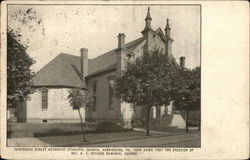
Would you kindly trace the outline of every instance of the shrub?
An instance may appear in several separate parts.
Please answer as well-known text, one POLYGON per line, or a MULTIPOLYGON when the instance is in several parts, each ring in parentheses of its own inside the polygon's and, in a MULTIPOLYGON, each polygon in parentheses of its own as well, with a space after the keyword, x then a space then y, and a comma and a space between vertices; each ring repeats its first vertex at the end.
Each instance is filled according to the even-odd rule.
POLYGON ((137 120, 132 121, 132 126, 135 127, 140 127, 144 126, 144 124, 143 120, 139 119, 135 119, 137 120))
POLYGON ((49 130, 46 132, 37 132, 32 135, 35 137, 40 137, 55 136, 60 136, 73 135, 77 135, 82 133, 79 131, 66 131, 59 129, 54 128, 50 130, 49 130))
POLYGON ((96 132, 99 133, 114 132, 116 132, 127 131, 128 129, 121 128, 123 127, 113 122, 102 122, 98 124, 96 128, 96 132))

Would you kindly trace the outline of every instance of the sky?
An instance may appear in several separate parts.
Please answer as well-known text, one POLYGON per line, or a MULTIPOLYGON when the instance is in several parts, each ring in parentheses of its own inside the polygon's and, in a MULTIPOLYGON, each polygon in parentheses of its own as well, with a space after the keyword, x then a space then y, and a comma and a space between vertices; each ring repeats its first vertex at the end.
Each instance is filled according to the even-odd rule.
MULTIPOLYGON (((31 68, 36 72, 40 69, 60 53, 66 53, 78 56, 80 56, 80 48, 88 48, 88 54, 89 58, 93 58, 117 47, 118 43, 117 35, 120 33, 125 33, 126 37, 126 43, 142 37, 141 31, 144 29, 147 10, 147 6, 114 6, 106 5, 108 6, 72 5, 10 5, 8 8, 8 25, 14 28, 21 26, 18 22, 9 16, 19 10, 25 10, 32 8, 37 14, 42 21, 42 24, 44 28, 44 34, 42 34, 40 29, 31 32, 28 27, 22 26, 21 31, 23 38, 29 38, 29 46, 26 52, 37 61, 31 68)), ((186 56, 186 66, 189 68, 195 68, 196 66, 200 66, 200 6, 160 6, 152 5, 150 9, 152 20, 152 27, 155 31, 159 26, 164 30, 166 23, 166 19, 169 18, 172 39, 174 39, 172 51, 174 56, 177 60, 178 63, 181 56, 186 56)))

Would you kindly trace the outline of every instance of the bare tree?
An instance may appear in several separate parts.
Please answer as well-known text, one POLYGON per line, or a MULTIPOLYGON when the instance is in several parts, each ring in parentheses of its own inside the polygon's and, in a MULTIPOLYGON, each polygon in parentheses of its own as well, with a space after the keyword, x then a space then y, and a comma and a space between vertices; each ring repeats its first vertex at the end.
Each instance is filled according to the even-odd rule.
POLYGON ((83 120, 80 110, 81 108, 85 108, 84 109, 89 106, 89 105, 91 98, 91 97, 88 91, 86 90, 85 90, 78 88, 74 88, 70 90, 69 89, 69 93, 68 98, 70 103, 73 108, 73 109, 77 109, 78 111, 81 123, 81 127, 82 133, 83 142, 87 142, 86 138, 85 137, 85 133, 83 125, 83 120))

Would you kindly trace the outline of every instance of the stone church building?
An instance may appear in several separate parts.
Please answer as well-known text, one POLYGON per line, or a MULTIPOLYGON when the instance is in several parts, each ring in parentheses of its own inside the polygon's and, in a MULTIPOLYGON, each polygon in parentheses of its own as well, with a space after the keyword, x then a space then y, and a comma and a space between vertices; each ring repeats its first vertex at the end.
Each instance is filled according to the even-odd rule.
MULTIPOLYGON (((145 52, 151 51, 157 48, 165 53, 172 61, 178 65, 173 56, 172 47, 173 40, 171 36, 171 30, 168 18, 164 30, 160 28, 154 30, 151 26, 152 19, 150 13, 150 9, 148 8, 145 20, 145 27, 141 32, 143 36, 126 44, 126 37, 124 33, 119 33, 117 41, 118 43, 117 47, 95 58, 91 59, 88 58, 88 48, 81 48, 79 57, 64 53, 61 53, 47 64, 39 71, 35 75, 33 82, 36 92, 29 96, 32 97, 18 111, 18 119, 28 123, 71 123, 80 122, 78 112, 71 107, 67 98, 68 96, 68 90, 72 88, 79 88, 88 89, 91 93, 93 97, 93 102, 91 108, 83 109, 81 111, 85 121, 123 121, 127 127, 130 127, 132 119, 142 119, 142 107, 138 106, 136 108, 132 108, 130 104, 122 103, 120 99, 116 98, 113 92, 114 78, 120 74, 125 67, 125 63, 129 56, 135 58, 140 56, 145 52), (84 80, 84 85, 81 81, 84 80)), ((152 112, 152 118, 167 116, 172 116, 171 122, 167 125, 170 125, 185 128, 185 122, 180 113, 172 111, 172 103, 168 106, 163 106, 157 110, 154 106, 152 112)), ((180 57, 180 65, 185 68, 185 57, 180 57)))

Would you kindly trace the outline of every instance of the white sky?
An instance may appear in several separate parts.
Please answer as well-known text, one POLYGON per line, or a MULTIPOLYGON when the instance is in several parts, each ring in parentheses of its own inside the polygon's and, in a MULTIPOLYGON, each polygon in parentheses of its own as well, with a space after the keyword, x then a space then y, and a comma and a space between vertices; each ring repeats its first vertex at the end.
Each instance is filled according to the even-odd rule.
MULTIPOLYGON (((126 43, 142 36, 140 32, 144 29, 147 6, 99 6, 77 5, 15 5, 17 6, 11 5, 8 9, 9 14, 19 9, 25 9, 32 8, 41 16, 45 30, 45 37, 39 32, 30 32, 23 28, 23 36, 30 38, 30 44, 27 52, 37 61, 32 67, 33 71, 38 71, 40 69, 61 52, 79 56, 80 54, 80 48, 85 47, 89 49, 89 58, 93 58, 117 47, 117 37, 118 33, 126 33, 126 43)), ((179 56, 186 56, 186 66, 189 68, 193 68, 200 65, 200 10, 199 6, 150 6, 152 21, 152 28, 156 30, 159 26, 164 30, 166 23, 166 18, 168 17, 170 21, 171 33, 173 40, 173 54, 179 63, 179 56)), ((16 25, 16 22, 9 18, 9 25, 16 25)))

